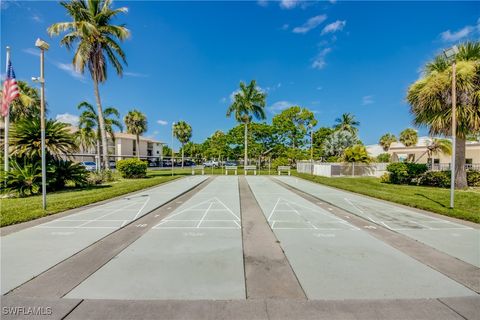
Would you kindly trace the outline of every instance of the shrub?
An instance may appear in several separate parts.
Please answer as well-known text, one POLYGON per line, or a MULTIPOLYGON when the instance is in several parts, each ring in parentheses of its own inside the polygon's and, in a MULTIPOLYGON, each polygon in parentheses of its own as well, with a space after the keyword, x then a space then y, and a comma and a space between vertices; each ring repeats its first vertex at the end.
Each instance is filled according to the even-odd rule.
POLYGON ((113 172, 109 170, 100 170, 102 171, 94 172, 90 172, 87 178, 88 184, 93 185, 98 185, 107 182, 111 182, 115 180, 115 178, 113 172))
POLYGON ((123 178, 144 178, 146 175, 147 167, 147 163, 144 161, 140 160, 136 158, 131 158, 133 159, 126 159, 117 161, 116 167, 117 169, 121 174, 123 178))
POLYGON ((419 177, 418 182, 419 185, 446 188, 450 186, 451 181, 450 177, 451 173, 450 171, 430 171, 423 174, 419 177))
POLYGON ((381 183, 390 183, 390 174, 387 172, 383 174, 380 178, 381 183))
POLYGON ((383 154, 379 154, 376 159, 378 161, 376 162, 382 163, 386 163, 390 162, 390 154, 388 153, 381 153, 383 154))
POLYGON ((23 164, 19 164, 16 160, 11 162, 11 169, 6 175, 6 192, 17 192, 20 197, 32 195, 38 193, 41 187, 41 181, 42 177, 41 170, 41 166, 39 162, 31 162, 29 163, 25 160, 23 164))
POLYGON ((361 145, 355 145, 345 149, 343 154, 342 156, 342 160, 346 162, 361 163, 369 163, 371 159, 370 158, 366 149, 365 146, 361 145))
POLYGON ((389 179, 391 183, 398 184, 407 184, 411 183, 421 175, 426 172, 428 168, 426 164, 420 164, 412 163, 399 162, 395 163, 392 163, 387 166, 387 171, 391 174, 389 179))
POLYGON ((279 165, 280 166, 286 166, 290 164, 289 159, 284 157, 281 157, 274 159, 271 164, 271 165, 273 169, 277 169, 279 165))
POLYGON ((88 173, 83 166, 78 163, 74 163, 68 160, 53 160, 49 165, 47 176, 48 176, 48 185, 50 189, 54 190, 58 190, 63 189, 68 182, 72 184, 77 187, 80 186, 84 186, 88 183, 87 179, 88 173))
POLYGON ((469 186, 474 187, 480 187, 480 171, 474 170, 468 170, 467 173, 467 182, 469 186))

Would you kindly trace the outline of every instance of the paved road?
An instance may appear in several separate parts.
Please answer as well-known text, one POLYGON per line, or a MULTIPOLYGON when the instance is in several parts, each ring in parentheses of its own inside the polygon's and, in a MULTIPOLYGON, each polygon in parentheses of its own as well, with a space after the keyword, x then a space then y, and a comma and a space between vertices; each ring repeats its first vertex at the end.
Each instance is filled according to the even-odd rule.
POLYGON ((322 209, 265 177, 248 177, 247 179, 254 194, 267 219, 280 242, 299 280, 309 299, 398 299, 467 296, 476 296, 474 292, 470 290, 373 237, 356 227, 322 209))
POLYGON ((412 210, 367 197, 313 183, 300 178, 281 176, 276 179, 305 192, 379 225, 412 238, 475 266, 480 267, 480 230, 461 224, 423 214, 412 210))
POLYGON ((238 177, 217 177, 217 178, 116 257, 71 292, 65 297, 72 298, 109 299, 183 299, 187 300, 210 299, 245 299, 245 283, 244 276, 238 181, 238 177))
POLYGON ((149 212, 197 185, 207 178, 198 176, 180 179, 137 194, 109 202, 105 204, 93 207, 65 217, 1 237, 1 290, 2 294, 11 290, 109 234, 149 212))

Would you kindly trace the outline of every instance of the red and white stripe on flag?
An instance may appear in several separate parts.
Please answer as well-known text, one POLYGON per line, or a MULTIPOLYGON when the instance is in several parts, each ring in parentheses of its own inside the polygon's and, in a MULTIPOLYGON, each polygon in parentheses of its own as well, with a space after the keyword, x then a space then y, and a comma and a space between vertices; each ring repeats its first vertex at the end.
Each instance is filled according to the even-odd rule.
POLYGON ((9 107, 12 101, 18 97, 19 97, 19 89, 15 78, 15 74, 12 66, 11 61, 8 61, 8 66, 6 78, 3 85, 2 98, 1 111, 1 115, 4 117, 8 115, 9 111, 9 107))

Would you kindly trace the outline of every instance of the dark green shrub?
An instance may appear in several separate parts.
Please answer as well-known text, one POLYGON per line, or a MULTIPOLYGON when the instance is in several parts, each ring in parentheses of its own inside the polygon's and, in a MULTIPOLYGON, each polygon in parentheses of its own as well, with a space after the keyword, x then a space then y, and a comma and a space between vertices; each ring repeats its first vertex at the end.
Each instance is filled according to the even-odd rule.
POLYGON ((389 153, 381 153, 383 154, 379 154, 376 158, 376 161, 380 163, 386 163, 390 162, 390 159, 391 157, 389 153))
POLYGON ((48 181, 48 187, 52 190, 60 190, 64 188, 67 183, 72 183, 74 186, 79 187, 87 185, 87 181, 88 173, 83 166, 78 163, 73 162, 68 160, 54 160, 49 163, 49 166, 47 175, 48 181))
POLYGON ((419 177, 418 182, 419 185, 437 187, 444 188, 448 188, 450 185, 451 181, 450 177, 452 172, 448 171, 430 171, 423 174, 419 177))
POLYGON ((117 169, 121 174, 123 178, 144 178, 146 175, 147 167, 147 163, 144 161, 140 160, 136 158, 131 158, 133 159, 126 159, 117 161, 116 167, 117 169))
POLYGON ((428 170, 427 164, 421 164, 402 162, 398 162, 396 163, 392 163, 387 166, 387 170, 390 174, 389 179, 391 183, 398 184, 410 184, 416 180, 424 173, 428 170))
POLYGON ((480 171, 474 170, 468 170, 467 173, 467 182, 470 187, 480 187, 480 171))
POLYGON ((16 192, 21 197, 37 194, 41 188, 41 181, 42 177, 41 170, 41 164, 38 162, 28 162, 25 160, 22 165, 16 161, 11 161, 11 168, 9 172, 5 174, 6 182, 6 187, 5 192, 16 192))
POLYGON ((93 185, 98 185, 107 182, 111 182, 115 180, 115 178, 113 172, 109 170, 100 170, 102 171, 94 172, 90 172, 87 178, 88 184, 93 185))

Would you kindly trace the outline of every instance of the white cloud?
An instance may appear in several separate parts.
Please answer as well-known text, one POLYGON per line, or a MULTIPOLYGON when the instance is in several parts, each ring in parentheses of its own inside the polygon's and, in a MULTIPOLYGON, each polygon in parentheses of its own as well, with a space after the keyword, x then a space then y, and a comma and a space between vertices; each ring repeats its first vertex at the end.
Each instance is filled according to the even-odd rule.
POLYGON ((362 97, 362 105, 367 105, 375 103, 374 102, 373 97, 372 95, 369 95, 362 97))
POLYGON ((22 49, 23 52, 28 54, 36 56, 40 56, 40 50, 32 48, 25 48, 27 49, 22 49))
POLYGON ((57 114, 56 116, 56 120, 61 122, 70 124, 73 126, 78 126, 79 121, 79 117, 78 116, 67 113, 63 113, 65 114, 57 114))
POLYGON ((344 21, 338 20, 332 23, 331 23, 324 27, 321 33, 323 35, 329 33, 333 33, 339 31, 340 31, 345 27, 346 23, 346 21, 344 21))
POLYGON ((266 108, 270 111, 270 112, 275 114, 288 108, 294 105, 294 104, 288 101, 278 101, 266 108))
POLYGON ((280 7, 284 9, 292 9, 298 6, 301 2, 300 0, 280 0, 280 7))
POLYGON ((43 20, 40 15, 36 14, 33 14, 31 18, 34 21, 38 23, 44 22, 43 21, 43 20))
POLYGON ((288 30, 289 28, 289 24, 282 24, 284 25, 280 28, 283 30, 288 30))
POLYGON ((56 61, 52 61, 53 64, 58 68, 66 72, 76 79, 81 80, 79 81, 85 82, 85 78, 83 74, 80 73, 75 70, 72 64, 67 64, 56 61))
POLYGON ((329 0, 329 2, 332 4, 334 4, 338 1, 336 0, 329 0))
POLYGON ((160 132, 157 130, 153 132, 154 135, 158 135, 160 132))
POLYGON ((157 119, 157 124, 164 126, 169 124, 168 123, 168 122, 164 120, 159 119, 158 121, 157 119))
POLYGON ((445 31, 440 34, 442 41, 447 42, 455 42, 467 37, 475 34, 476 33, 480 33, 480 17, 477 21, 477 25, 468 25, 462 28, 457 31, 453 32, 450 30, 445 31))
POLYGON ((258 5, 264 7, 268 6, 268 0, 258 0, 257 3, 258 5))
POLYGON ((139 73, 133 72, 124 72, 123 75, 130 77, 145 78, 149 76, 148 74, 139 73))
POLYGON ((320 25, 321 23, 327 19, 327 17, 324 13, 323 15, 318 15, 311 18, 306 21, 302 26, 296 27, 291 31, 294 33, 299 33, 303 34, 306 33, 320 25))
POLYGON ((314 69, 322 69, 326 66, 326 62, 325 59, 327 54, 331 52, 332 49, 330 48, 324 48, 324 49, 320 51, 316 57, 314 59, 312 66, 314 69))

